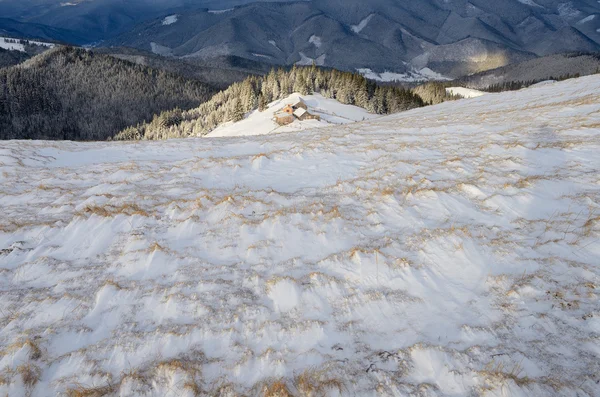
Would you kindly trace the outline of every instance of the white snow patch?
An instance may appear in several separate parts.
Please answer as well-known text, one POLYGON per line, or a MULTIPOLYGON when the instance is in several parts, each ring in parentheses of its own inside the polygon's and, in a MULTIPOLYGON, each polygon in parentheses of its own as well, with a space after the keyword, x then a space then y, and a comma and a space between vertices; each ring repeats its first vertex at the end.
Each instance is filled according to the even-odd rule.
POLYGON ((368 24, 375 15, 376 14, 372 14, 362 20, 358 25, 351 25, 351 28, 355 33, 359 34, 368 24))
POLYGON ((277 50, 282 51, 278 46, 276 42, 273 40, 269 40, 268 42, 277 49, 277 50))
POLYGON ((474 98, 482 96, 487 94, 486 92, 462 87, 448 87, 450 88, 446 88, 446 92, 451 95, 459 95, 463 97, 464 98, 474 98))
POLYGON ((375 72, 368 68, 362 68, 356 70, 366 78, 376 81, 385 82, 419 82, 433 80, 445 81, 450 79, 426 67, 419 70, 414 70, 407 73, 396 73, 387 71, 380 73, 375 72))
POLYGON ((311 58, 307 56, 302 52, 299 52, 300 57, 301 57, 300 61, 296 62, 297 65, 302 66, 309 66, 313 64, 313 63, 317 65, 318 66, 325 66, 326 54, 322 54, 317 58, 311 58))
POLYGON ((205 136, 212 137, 252 136, 305 130, 328 126, 334 124, 346 124, 358 121, 373 119, 381 116, 367 112, 364 108, 343 104, 333 99, 326 98, 319 94, 309 95, 302 95, 295 93, 284 99, 272 102, 265 111, 261 112, 257 110, 253 111, 242 121, 235 123, 225 123, 205 136), (321 116, 321 121, 313 120, 297 121, 285 126, 280 126, 273 120, 275 113, 279 111, 287 104, 297 103, 301 99, 307 104, 309 113, 321 116))
POLYGON ((535 7, 544 8, 544 7, 536 3, 532 0, 517 0, 521 3, 530 6, 535 7))
POLYGON ((322 46, 322 42, 321 37, 314 35, 312 35, 309 40, 309 43, 313 44, 316 48, 320 48, 322 46))
POLYGON ((584 24, 591 21, 595 19, 596 15, 591 15, 585 18, 584 18, 577 23, 579 24, 584 24))
POLYGON ((252 53, 253 56, 262 58, 266 58, 268 59, 272 58, 271 56, 263 54, 257 53, 252 53))
POLYGON ((10 50, 20 51, 21 52, 25 52, 25 44, 21 43, 23 42, 30 45, 41 46, 49 48, 54 48, 55 44, 51 43, 22 39, 16 39, 12 38, 0 37, 0 48, 10 50))
POLYGON ((162 22, 162 25, 165 26, 171 25, 177 22, 179 17, 178 15, 172 15, 164 18, 162 22))
POLYGON ((228 8, 230 9, 214 10, 209 10, 208 13, 215 14, 221 14, 229 12, 234 10, 234 8, 228 8))
POLYGON ((572 2, 568 2, 566 3, 560 3, 558 6, 558 11, 560 16, 567 19, 579 17, 581 13, 578 9, 577 10, 572 2))
POLYGON ((155 54, 163 56, 171 56, 173 52, 171 48, 164 46, 154 42, 149 43, 151 47, 151 51, 155 54))
POLYGON ((299 373, 319 395, 343 396, 598 396, 600 248, 600 75, 595 75, 527 89, 450 102, 367 121, 286 134, 218 139, 183 139, 149 142, 90 142, 4 141, 0 147, 0 351, 0 395, 41 397, 73 394, 73 389, 122 396, 192 396, 197 387, 206 395, 262 395, 264 383, 280 379, 296 394, 299 373), (21 365, 39 372, 38 383, 26 387, 18 370, 21 365), (342 391, 326 386, 339 381, 342 391))

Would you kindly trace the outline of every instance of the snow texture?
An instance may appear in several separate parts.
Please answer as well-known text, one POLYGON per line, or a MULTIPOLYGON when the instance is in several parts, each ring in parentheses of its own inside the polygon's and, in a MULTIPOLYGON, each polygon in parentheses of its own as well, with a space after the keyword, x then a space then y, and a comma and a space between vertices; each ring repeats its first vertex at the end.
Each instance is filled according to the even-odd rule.
POLYGON ((177 22, 178 20, 178 15, 172 15, 164 18, 162 22, 162 25, 166 26, 171 25, 177 22))
POLYGON ((5 141, 0 148, 0 376, 0 395, 21 396, 78 395, 162 396, 227 395, 282 395, 285 388, 293 395, 368 396, 600 396, 600 76, 592 76, 529 89, 452 102, 359 123, 269 136, 120 143, 5 141))
POLYGON ((488 94, 485 92, 477 90, 461 87, 448 87, 450 88, 446 88, 446 92, 451 95, 459 95, 463 97, 464 98, 474 98, 482 96, 488 94))

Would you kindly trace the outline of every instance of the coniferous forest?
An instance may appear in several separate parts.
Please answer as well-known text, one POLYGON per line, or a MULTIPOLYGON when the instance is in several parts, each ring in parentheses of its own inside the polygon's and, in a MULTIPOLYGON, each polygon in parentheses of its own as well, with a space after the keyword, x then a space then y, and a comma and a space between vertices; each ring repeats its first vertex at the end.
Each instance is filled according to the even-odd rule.
POLYGON ((128 126, 152 119, 153 115, 167 109, 177 108, 190 109, 209 99, 216 92, 206 84, 171 73, 153 69, 89 51, 67 47, 60 47, 47 52, 16 66, 0 69, 0 139, 106 140, 128 126))
POLYGON ((419 96, 404 88, 377 85, 358 74, 330 69, 319 68, 313 65, 309 67, 294 67, 289 70, 280 69, 272 71, 265 76, 251 76, 242 82, 234 84, 227 89, 216 94, 212 99, 196 108, 186 111, 178 109, 163 112, 155 116, 151 122, 129 127, 114 138, 121 140, 144 139, 162 139, 206 135, 224 122, 241 120, 245 114, 256 109, 263 111, 271 101, 285 98, 291 94, 297 92, 303 95, 309 95, 317 92, 325 97, 335 99, 342 103, 362 107, 373 113, 382 114, 394 113, 424 106, 424 102, 419 96))

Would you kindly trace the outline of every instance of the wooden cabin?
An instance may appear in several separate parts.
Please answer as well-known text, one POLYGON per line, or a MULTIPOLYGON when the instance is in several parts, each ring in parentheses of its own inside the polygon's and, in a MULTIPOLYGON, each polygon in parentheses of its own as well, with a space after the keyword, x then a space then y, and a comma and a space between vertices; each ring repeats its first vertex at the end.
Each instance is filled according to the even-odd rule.
POLYGON ((291 124, 294 120, 295 122, 295 116, 286 112, 282 111, 275 113, 274 118, 276 123, 280 125, 286 125, 291 124))
POLYGON ((281 126, 291 124, 294 120, 298 119, 300 121, 310 120, 312 119, 317 120, 321 119, 319 115, 314 115, 308 112, 308 107, 300 97, 299 101, 294 104, 288 104, 279 112, 275 113, 274 118, 275 122, 281 126))

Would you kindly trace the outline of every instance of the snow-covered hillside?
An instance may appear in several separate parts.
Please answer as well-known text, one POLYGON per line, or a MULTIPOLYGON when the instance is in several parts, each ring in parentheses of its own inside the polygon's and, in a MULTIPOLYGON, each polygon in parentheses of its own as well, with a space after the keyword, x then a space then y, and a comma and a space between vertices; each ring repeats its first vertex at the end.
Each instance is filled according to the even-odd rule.
POLYGON ((122 143, 4 142, 0 148, 0 395, 138 396, 251 395, 338 396, 599 396, 600 387, 600 75, 530 89, 447 103, 361 123, 267 136, 122 143))
POLYGON ((258 135, 305 130, 323 127, 333 124, 346 124, 358 121, 370 120, 381 116, 373 114, 360 107, 343 104, 334 99, 326 98, 319 94, 309 95, 304 96, 297 93, 290 95, 288 98, 272 102, 264 112, 256 110, 251 113, 243 120, 236 123, 230 122, 222 125, 207 135, 209 137, 225 137, 258 135), (301 121, 297 120, 290 124, 283 126, 278 125, 274 120, 274 114, 279 111, 287 104, 295 104, 300 100, 304 101, 309 108, 310 113, 321 116, 321 121, 309 120, 301 121))
POLYGON ((448 87, 450 88, 446 88, 446 92, 450 95, 459 95, 463 97, 464 98, 474 98, 482 96, 486 94, 486 92, 462 87, 448 87))
POLYGON ((28 40, 23 40, 10 38, 0 37, 0 48, 4 49, 25 52, 25 45, 22 43, 26 43, 30 45, 47 47, 48 48, 54 48, 55 44, 43 42, 28 40))

